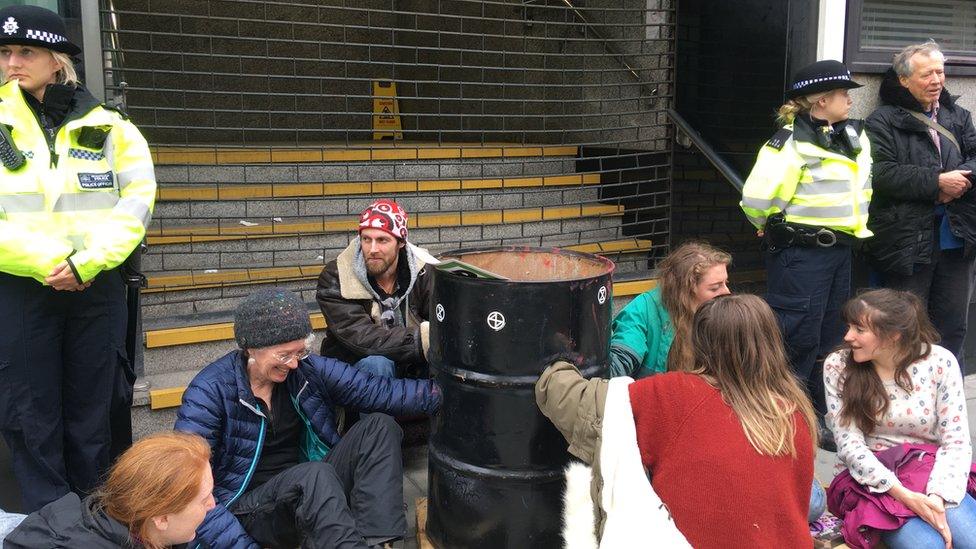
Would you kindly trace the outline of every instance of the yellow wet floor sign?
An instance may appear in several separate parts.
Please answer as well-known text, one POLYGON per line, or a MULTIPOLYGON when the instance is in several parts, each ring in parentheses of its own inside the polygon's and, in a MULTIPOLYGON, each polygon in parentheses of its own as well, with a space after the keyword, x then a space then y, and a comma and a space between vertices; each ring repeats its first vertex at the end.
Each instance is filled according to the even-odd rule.
POLYGON ((402 129, 396 92, 396 84, 391 81, 374 81, 372 85, 373 105, 373 140, 393 139, 397 140, 402 139, 402 129))

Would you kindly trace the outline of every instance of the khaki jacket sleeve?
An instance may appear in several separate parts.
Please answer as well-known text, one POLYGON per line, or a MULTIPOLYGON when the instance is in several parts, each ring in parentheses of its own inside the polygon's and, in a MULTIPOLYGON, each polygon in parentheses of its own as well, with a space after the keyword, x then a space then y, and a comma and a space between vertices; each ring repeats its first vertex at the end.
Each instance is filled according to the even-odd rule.
POLYGON ((597 378, 587 380, 583 378, 574 365, 564 361, 557 361, 545 370, 535 385, 536 402, 543 414, 547 416, 566 439, 569 444, 568 451, 575 456, 588 464, 592 464, 597 456, 601 437, 602 421, 608 386, 608 380, 597 378))

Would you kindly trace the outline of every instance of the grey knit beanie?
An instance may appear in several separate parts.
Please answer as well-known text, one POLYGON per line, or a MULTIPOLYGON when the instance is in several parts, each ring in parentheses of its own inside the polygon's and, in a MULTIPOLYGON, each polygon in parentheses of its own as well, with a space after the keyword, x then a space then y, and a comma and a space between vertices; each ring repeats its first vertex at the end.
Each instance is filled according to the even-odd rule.
POLYGON ((283 288, 272 288, 255 291, 239 304, 235 312, 234 327, 235 338, 241 349, 263 348, 306 338, 312 331, 308 309, 300 297, 291 291, 283 288))

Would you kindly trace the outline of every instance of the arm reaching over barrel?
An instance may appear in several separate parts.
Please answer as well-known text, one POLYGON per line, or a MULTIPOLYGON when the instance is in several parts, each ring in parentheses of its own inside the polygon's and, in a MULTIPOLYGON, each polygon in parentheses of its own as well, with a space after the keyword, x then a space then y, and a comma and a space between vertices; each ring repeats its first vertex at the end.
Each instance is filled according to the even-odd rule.
POLYGON ((545 370, 535 385, 536 402, 543 414, 547 416, 563 435, 569 444, 568 452, 591 465, 599 446, 604 406, 606 401, 608 384, 607 380, 597 378, 588 380, 583 378, 578 369, 571 363, 564 361, 556 361, 545 370))

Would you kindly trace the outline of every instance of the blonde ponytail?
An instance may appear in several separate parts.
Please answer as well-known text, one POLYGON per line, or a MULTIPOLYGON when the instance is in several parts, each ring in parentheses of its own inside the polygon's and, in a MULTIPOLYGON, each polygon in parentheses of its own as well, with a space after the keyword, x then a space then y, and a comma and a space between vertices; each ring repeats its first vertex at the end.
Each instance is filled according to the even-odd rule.
POLYGON ((813 94, 788 100, 776 110, 777 117, 776 118, 778 124, 783 125, 791 124, 794 120, 797 114, 809 111, 815 103, 832 92, 833 90, 823 93, 813 94))

